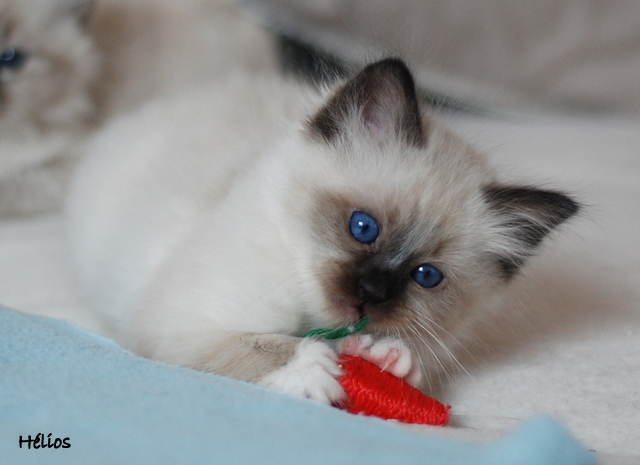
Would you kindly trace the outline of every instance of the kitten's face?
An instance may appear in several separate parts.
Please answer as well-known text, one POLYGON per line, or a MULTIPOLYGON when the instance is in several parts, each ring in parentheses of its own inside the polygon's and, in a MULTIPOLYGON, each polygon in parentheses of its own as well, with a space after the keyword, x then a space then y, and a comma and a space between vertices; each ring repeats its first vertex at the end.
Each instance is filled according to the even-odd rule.
POLYGON ((0 131, 14 134, 27 127, 45 131, 51 129, 72 128, 86 124, 93 110, 89 94, 89 88, 97 72, 97 59, 91 42, 83 29, 83 20, 93 2, 89 0, 0 0, 0 117, 0 131))
POLYGON ((312 174, 298 177, 297 192, 306 191, 309 200, 302 203, 309 212, 305 225, 312 239, 310 266, 322 300, 324 317, 333 325, 351 324, 363 316, 371 317, 370 331, 404 337, 414 343, 422 353, 430 354, 442 339, 452 341, 465 323, 485 313, 502 289, 548 232, 577 211, 577 204, 562 194, 530 188, 498 186, 484 158, 455 136, 423 117, 417 103, 411 75, 401 62, 387 60, 370 66, 337 92, 324 108, 309 122, 307 130, 312 146, 312 174))
MULTIPOLYGON (((491 289, 496 288, 498 269, 487 250, 490 232, 484 216, 485 209, 479 194, 477 173, 468 172, 456 180, 451 171, 461 167, 440 166, 441 172, 428 165, 433 153, 426 152, 409 163, 397 161, 395 168, 363 184, 316 190, 313 212, 317 274, 323 290, 327 310, 334 321, 351 322, 365 316, 372 318, 372 327, 389 332, 410 330, 417 326, 441 326, 445 329, 471 311, 470 303, 485 304, 491 289)), ((361 170, 344 167, 335 176, 339 179, 353 169, 348 177, 355 180, 368 169, 363 166, 361 170)), ((472 162, 470 168, 491 179, 490 174, 482 164, 472 162)), ((416 155, 404 152, 397 155, 408 158, 416 155)))

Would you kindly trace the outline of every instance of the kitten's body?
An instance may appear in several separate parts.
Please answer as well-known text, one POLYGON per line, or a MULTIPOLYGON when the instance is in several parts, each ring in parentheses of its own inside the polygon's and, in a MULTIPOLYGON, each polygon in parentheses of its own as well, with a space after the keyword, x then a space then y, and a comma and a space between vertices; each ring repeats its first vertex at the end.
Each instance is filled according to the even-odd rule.
POLYGON ((211 90, 149 106, 141 114, 118 121, 92 142, 90 156, 78 172, 69 207, 72 237, 79 273, 94 307, 105 317, 113 337, 144 356, 225 374, 327 402, 339 401, 342 391, 334 378, 339 374, 334 349, 325 343, 298 339, 313 326, 346 326, 367 315, 372 320, 366 331, 375 337, 355 337, 344 348, 364 355, 417 383, 421 371, 432 372, 451 352, 470 322, 486 313, 520 265, 551 229, 574 213, 577 205, 561 194, 532 189, 499 187, 483 156, 423 114, 416 99, 412 78, 402 63, 388 59, 371 66, 336 90, 328 101, 275 77, 238 75, 217 83, 211 90), (349 223, 355 212, 367 212, 380 228, 379 236, 366 244, 349 223), (432 286, 417 285, 416 271, 426 264, 444 272, 444 280, 432 286), (414 356, 407 364, 407 346, 414 356))

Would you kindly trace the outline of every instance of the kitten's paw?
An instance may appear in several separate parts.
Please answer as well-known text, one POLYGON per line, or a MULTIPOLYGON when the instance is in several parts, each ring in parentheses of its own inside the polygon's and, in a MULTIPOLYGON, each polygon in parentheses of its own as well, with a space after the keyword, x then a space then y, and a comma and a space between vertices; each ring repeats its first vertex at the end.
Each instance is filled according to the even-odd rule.
POLYGON ((309 339, 304 339, 299 344, 293 357, 285 366, 270 373, 261 379, 258 383, 263 386, 290 394, 308 398, 327 404, 339 403, 344 397, 345 393, 337 379, 343 374, 337 363, 337 355, 334 350, 325 343, 309 339))
POLYGON ((379 366, 382 370, 387 371, 395 376, 404 380, 410 384, 417 387, 422 379, 422 372, 419 361, 415 358, 410 350, 402 340, 388 337, 375 340, 371 335, 366 334, 362 335, 353 335, 349 336, 342 341, 340 345, 340 352, 351 355, 356 355, 379 366))

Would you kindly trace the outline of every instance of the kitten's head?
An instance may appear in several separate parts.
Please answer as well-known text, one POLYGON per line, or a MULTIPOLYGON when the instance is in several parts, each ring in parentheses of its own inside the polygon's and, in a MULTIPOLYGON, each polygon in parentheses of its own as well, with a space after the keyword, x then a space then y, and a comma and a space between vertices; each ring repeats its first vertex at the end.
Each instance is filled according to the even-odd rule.
POLYGON ((84 28, 84 22, 94 0, 0 0, 0 131, 14 135, 27 128, 43 131, 62 128, 72 128, 85 125, 93 110, 88 89, 97 73, 97 58, 91 41, 84 28))
POLYGON ((500 185, 483 156, 426 116, 420 107, 410 72, 400 60, 388 59, 369 66, 333 93, 324 105, 308 122, 304 130, 308 155, 294 176, 293 193, 305 219, 303 228, 312 239, 307 267, 316 283, 325 321, 337 325, 351 323, 364 316, 371 317, 370 331, 398 335, 412 340, 426 356, 468 321, 484 313, 499 292, 517 273, 548 233, 578 211, 578 205, 564 194, 530 187, 500 185))

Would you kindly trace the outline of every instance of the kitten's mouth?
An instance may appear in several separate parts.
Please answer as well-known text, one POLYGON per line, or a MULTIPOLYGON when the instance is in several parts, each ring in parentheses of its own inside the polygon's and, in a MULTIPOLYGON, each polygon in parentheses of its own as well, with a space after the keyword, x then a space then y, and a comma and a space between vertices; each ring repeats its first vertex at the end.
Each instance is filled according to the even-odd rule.
POLYGON ((365 313, 364 306, 363 304, 359 304, 355 306, 355 308, 358 314, 358 321, 366 316, 365 313))
POLYGON ((340 320, 340 324, 345 324, 350 325, 362 320, 363 318, 367 318, 371 319, 370 329, 381 323, 391 324, 394 320, 393 316, 394 312, 392 307, 386 306, 379 306, 366 301, 348 300, 342 300, 339 304, 334 307, 337 311, 340 320))
POLYGON ((350 301, 342 300, 335 306, 337 310, 341 320, 345 319, 347 324, 352 324, 360 320, 367 315, 365 311, 364 304, 350 301))

